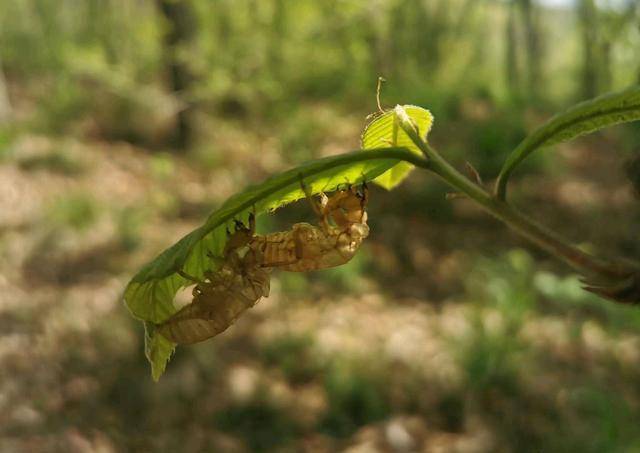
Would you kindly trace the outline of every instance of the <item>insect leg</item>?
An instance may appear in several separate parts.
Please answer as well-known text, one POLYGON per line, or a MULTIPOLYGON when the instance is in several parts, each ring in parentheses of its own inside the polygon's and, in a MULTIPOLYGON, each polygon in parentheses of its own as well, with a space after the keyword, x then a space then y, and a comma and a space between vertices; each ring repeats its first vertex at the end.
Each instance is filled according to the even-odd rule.
POLYGON ((366 211, 365 209, 368 202, 368 198, 369 194, 368 187, 366 181, 363 180, 363 182, 361 186, 361 191, 357 192, 357 195, 360 200, 361 216, 361 222, 366 220, 366 211))
POLYGON ((301 187, 305 194, 305 195, 313 210, 319 218, 322 228, 326 231, 328 231, 329 227, 327 215, 327 207, 329 200, 324 193, 320 193, 321 201, 319 202, 313 198, 313 195, 309 189, 301 178, 300 181, 301 187))
POLYGON ((178 270, 177 273, 184 278, 193 282, 194 283, 199 284, 203 284, 203 282, 197 278, 188 274, 185 272, 181 270, 178 270))
POLYGON ((254 204, 252 211, 249 215, 248 222, 249 220, 249 230, 251 234, 251 236, 255 235, 256 227, 256 209, 254 204))

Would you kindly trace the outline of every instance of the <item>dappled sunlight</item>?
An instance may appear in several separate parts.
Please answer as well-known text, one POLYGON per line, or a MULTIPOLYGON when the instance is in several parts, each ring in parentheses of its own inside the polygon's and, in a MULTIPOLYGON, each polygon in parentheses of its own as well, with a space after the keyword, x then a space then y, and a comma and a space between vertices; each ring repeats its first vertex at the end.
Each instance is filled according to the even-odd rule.
MULTIPOLYGON (((51 0, 7 1, 0 15, 0 452, 337 452, 360 453, 611 452, 640 450, 640 312, 637 305, 614 304, 584 290, 582 277, 481 210, 478 204, 420 167, 392 191, 369 183, 366 208, 369 234, 341 266, 298 273, 275 261, 270 277, 270 292, 213 339, 178 348, 158 383, 152 380, 145 355, 144 328, 122 299, 131 276, 159 253, 202 224, 233 195, 289 169, 361 148, 361 134, 372 112, 407 104, 423 128, 434 115, 427 143, 478 187, 491 194, 505 159, 531 131, 574 102, 638 83, 639 7, 634 1, 605 2, 420 0, 334 1, 165 0, 62 2, 51 0), (376 100, 376 80, 386 77, 376 100)), ((638 122, 610 128, 535 152, 512 174, 507 200, 521 212, 597 256, 640 259, 638 202, 632 165, 640 148, 638 122)), ((287 183, 302 199, 274 212, 258 212, 256 235, 291 230, 294 223, 320 224, 297 180, 287 183)), ((368 138, 378 146, 397 145, 401 116, 389 113, 368 138)), ((193 283, 172 299, 176 311, 193 302, 193 283)), ((217 239, 202 252, 201 272, 225 242, 217 239)), ((243 261, 238 275, 268 267, 258 254, 255 263, 243 261)), ((344 167, 335 184, 367 179, 344 167)), ((230 293, 218 287, 212 310, 226 306, 230 293)), ((335 210, 362 217, 365 203, 335 210)), ((637 108, 627 116, 615 109, 609 121, 637 118, 637 108)), ((312 264, 320 266, 327 257, 313 248, 312 264)), ((241 211, 245 222, 257 201, 253 198, 241 211)), ((599 126, 585 121, 569 135, 599 126)), ((318 187, 334 176, 318 172, 318 187)), ((297 260, 301 250, 286 249, 297 260)))

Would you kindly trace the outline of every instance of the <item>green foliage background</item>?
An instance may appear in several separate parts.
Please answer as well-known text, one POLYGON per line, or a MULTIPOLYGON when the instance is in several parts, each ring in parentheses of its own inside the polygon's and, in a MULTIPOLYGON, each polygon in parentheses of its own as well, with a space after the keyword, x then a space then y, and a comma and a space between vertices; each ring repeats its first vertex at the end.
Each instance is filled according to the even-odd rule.
MULTIPOLYGON (((469 160, 491 186, 510 151, 554 114, 582 100, 639 83, 638 2, 577 0, 572 7, 552 8, 535 1, 425 0, 299 0, 137 1, 7 0, 0 7, 0 418, 0 451, 339 451, 352 446, 433 451, 635 451, 639 449, 640 319, 636 308, 611 305, 581 291, 579 277, 518 239, 464 200, 446 200, 447 187, 418 171, 391 192, 372 188, 369 218, 372 234, 357 257, 345 267, 307 275, 275 273, 271 294, 216 340, 178 350, 163 378, 155 385, 149 376, 140 323, 131 318, 122 301, 123 290, 138 268, 200 225, 233 194, 302 163, 357 149, 367 115, 375 110, 376 78, 383 75, 382 107, 411 103, 429 109, 435 117, 429 141, 460 169, 469 160), (165 8, 179 3, 187 8, 172 18, 165 8)), ((530 155, 513 175, 508 198, 533 217, 586 247, 638 259, 640 218, 635 192, 639 129, 637 123, 612 128, 530 155)), ((305 203, 295 203, 259 218, 258 232, 278 231, 314 218, 305 203)))

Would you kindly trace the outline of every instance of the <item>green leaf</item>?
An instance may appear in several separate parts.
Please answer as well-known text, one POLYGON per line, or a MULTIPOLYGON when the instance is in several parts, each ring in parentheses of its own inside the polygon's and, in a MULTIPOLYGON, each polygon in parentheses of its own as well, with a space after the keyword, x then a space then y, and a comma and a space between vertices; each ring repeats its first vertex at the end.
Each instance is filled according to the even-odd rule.
MULTIPOLYGON (((366 127, 361 137, 362 149, 369 149, 396 146, 405 147, 420 156, 421 152, 403 130, 398 127, 395 111, 391 110, 377 115, 366 127)), ((375 183, 388 190, 393 188, 403 181, 413 168, 412 164, 403 161, 374 180, 375 183)), ((413 105, 402 106, 409 117, 414 122, 421 137, 426 140, 427 135, 433 125, 433 116, 428 110, 413 105)))
POLYGON ((152 323, 144 322, 145 332, 145 354, 151 365, 152 371, 152 379, 157 382, 162 374, 164 373, 166 366, 173 353, 175 348, 175 344, 164 337, 155 332, 156 327, 152 323))
POLYGON ((214 262, 209 255, 221 256, 227 238, 226 231, 233 228, 235 219, 246 223, 251 212, 257 215, 275 210, 289 203, 305 197, 300 181, 314 194, 333 191, 344 184, 356 184, 372 180, 400 163, 409 162, 419 166, 425 164, 424 160, 407 149, 397 147, 353 152, 312 161, 273 177, 232 197, 219 209, 210 215, 205 224, 185 236, 141 269, 127 285, 124 295, 125 303, 133 315, 145 323, 147 356, 152 365, 154 380, 161 375, 176 345, 155 332, 154 325, 166 320, 178 311, 173 303, 177 291, 193 283, 179 275, 179 271, 204 280, 204 271, 214 269, 214 262))
POLYGON ((522 141, 507 159, 499 175, 497 183, 497 194, 499 198, 504 199, 506 194, 506 186, 508 178, 516 167, 520 163, 530 154, 537 149, 569 140, 598 130, 608 126, 640 119, 640 85, 622 91, 602 96, 576 105, 552 118, 522 141))

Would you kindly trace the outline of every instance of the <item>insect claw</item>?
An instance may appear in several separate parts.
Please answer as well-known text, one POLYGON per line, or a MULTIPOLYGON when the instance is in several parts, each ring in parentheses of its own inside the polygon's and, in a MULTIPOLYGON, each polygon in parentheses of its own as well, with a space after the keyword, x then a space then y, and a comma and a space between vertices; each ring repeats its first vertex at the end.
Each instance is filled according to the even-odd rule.
POLYGON ((249 222, 249 230, 252 234, 255 233, 256 220, 255 207, 255 205, 253 211, 254 212, 250 212, 248 220, 249 222))
POLYGON ((236 219, 234 219, 234 227, 236 232, 246 230, 244 223, 236 219))
POLYGON ((300 181, 301 187, 307 199, 311 206, 314 213, 322 219, 324 218, 324 209, 326 202, 326 198, 327 198, 325 194, 321 192, 320 195, 320 201, 315 200, 311 191, 301 178, 300 181))
POLYGON ((178 270, 177 273, 184 278, 191 281, 192 282, 197 284, 201 284, 202 282, 197 278, 193 276, 192 276, 185 272, 181 270, 178 270))
POLYGON ((306 195, 309 196, 310 196, 310 191, 308 187, 304 181, 302 173, 299 173, 298 175, 301 188, 306 195))

